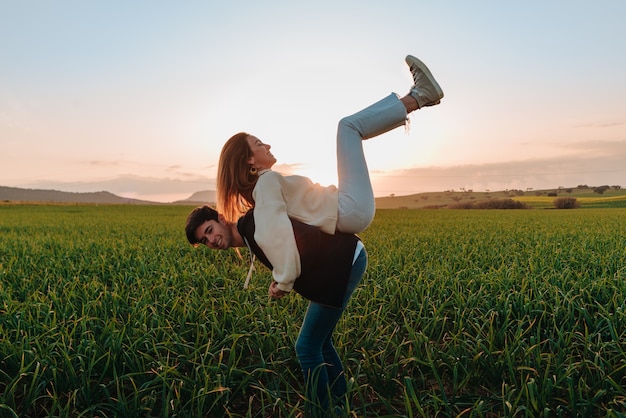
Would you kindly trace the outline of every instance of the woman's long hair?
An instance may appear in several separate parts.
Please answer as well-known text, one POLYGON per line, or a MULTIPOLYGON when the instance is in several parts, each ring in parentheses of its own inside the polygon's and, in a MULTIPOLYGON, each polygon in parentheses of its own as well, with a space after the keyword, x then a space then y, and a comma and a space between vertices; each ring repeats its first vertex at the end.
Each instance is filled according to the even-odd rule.
POLYGON ((236 222, 241 215, 254 206, 254 201, 252 197, 252 192, 258 179, 258 175, 250 173, 250 166, 247 161, 252 155, 247 139, 249 134, 244 132, 240 132, 229 139, 222 148, 219 160, 217 174, 217 210, 230 222, 236 222))

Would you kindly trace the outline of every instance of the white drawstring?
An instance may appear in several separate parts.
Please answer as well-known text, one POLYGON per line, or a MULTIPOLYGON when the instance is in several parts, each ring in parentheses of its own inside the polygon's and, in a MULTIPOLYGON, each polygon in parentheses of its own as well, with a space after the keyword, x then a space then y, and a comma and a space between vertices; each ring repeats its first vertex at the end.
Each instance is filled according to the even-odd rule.
POLYGON ((253 255, 252 254, 250 267, 245 281, 243 287, 245 289, 247 289, 253 272, 255 269, 254 264, 255 256, 253 255))
POLYGON ((252 251, 247 239, 244 236, 244 241, 250 253, 251 257, 250 267, 245 281, 243 287, 245 289, 247 289, 252 275, 254 270, 255 270, 254 263, 256 257, 252 251))

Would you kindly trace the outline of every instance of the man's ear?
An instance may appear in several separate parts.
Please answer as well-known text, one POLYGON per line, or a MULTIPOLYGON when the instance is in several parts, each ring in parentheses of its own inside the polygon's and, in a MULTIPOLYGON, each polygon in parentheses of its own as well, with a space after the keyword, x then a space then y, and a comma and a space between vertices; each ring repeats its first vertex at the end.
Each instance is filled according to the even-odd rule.
POLYGON ((221 213, 219 214, 218 215, 218 222, 222 224, 225 224, 226 222, 225 218, 221 213))

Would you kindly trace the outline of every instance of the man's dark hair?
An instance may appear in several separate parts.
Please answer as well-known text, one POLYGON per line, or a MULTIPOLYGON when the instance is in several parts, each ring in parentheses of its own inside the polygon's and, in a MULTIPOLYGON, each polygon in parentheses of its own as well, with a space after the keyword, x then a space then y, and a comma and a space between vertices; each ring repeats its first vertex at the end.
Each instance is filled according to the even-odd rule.
POLYGON ((212 220, 219 222, 218 216, 218 212, 214 209, 208 206, 202 206, 194 209, 189 215, 186 222, 185 229, 186 235, 188 240, 190 244, 195 245, 200 243, 195 237, 195 233, 198 227, 202 225, 204 222, 212 220))

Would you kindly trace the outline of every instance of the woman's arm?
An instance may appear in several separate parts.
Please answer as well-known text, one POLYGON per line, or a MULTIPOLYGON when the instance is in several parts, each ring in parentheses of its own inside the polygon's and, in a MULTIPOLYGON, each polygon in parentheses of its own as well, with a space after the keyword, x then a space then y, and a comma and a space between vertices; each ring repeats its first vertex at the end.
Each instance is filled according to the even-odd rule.
POLYGON ((255 230, 255 240, 273 266, 272 272, 274 279, 278 284, 277 286, 281 291, 290 292, 295 281, 301 274, 301 262, 291 222, 287 214, 286 204, 283 195, 280 179, 280 174, 269 171, 260 176, 254 191, 255 206, 254 210, 255 230))

